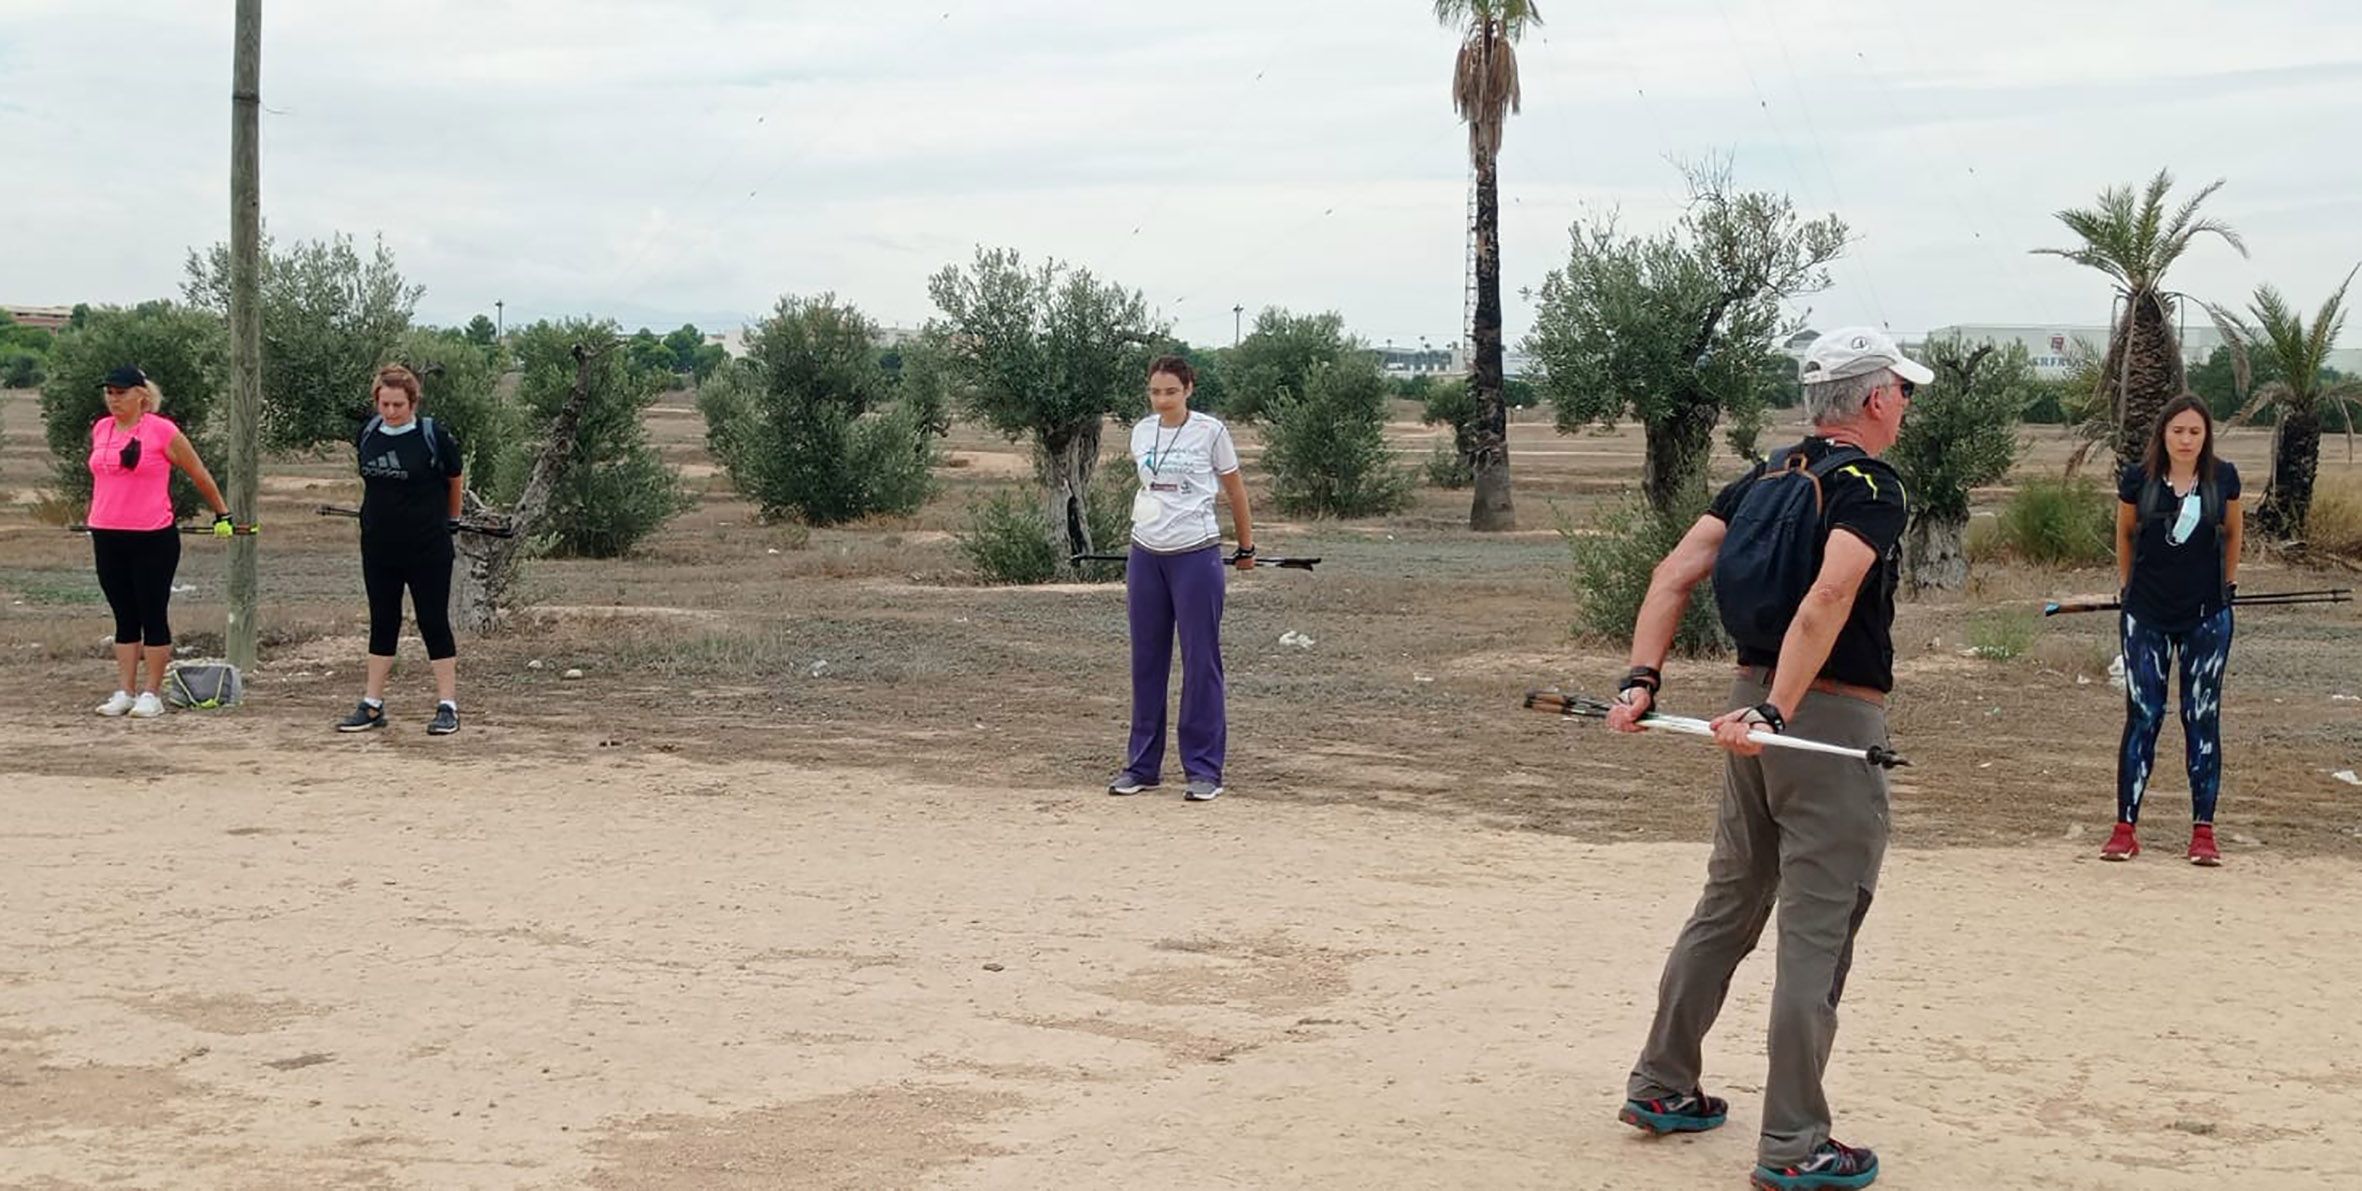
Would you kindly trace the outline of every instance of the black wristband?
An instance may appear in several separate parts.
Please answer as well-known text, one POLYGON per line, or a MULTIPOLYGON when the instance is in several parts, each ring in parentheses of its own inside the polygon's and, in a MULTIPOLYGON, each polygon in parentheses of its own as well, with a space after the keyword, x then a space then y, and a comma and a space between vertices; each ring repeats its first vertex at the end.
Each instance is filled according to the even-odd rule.
POLYGON ((1255 548, 1251 545, 1244 545, 1236 548, 1234 552, 1234 558, 1243 558, 1255 556, 1256 552, 1255 548))
POLYGON ((1785 718, 1773 702, 1766 701, 1748 709, 1755 715, 1759 717, 1764 726, 1774 733, 1785 735, 1785 718))
POLYGON ((1653 699, 1661 693, 1662 675, 1656 668, 1643 666, 1633 666, 1627 673, 1618 689, 1618 693, 1638 687, 1647 690, 1653 699))

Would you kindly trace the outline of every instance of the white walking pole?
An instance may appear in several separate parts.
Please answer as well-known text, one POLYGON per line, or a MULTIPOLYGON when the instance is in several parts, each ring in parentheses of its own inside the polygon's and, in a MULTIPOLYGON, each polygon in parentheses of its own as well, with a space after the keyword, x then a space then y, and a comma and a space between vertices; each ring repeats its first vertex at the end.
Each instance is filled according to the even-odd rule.
MULTIPOLYGON (((1891 750, 1878 746, 1862 749, 1785 735, 1758 728, 1749 733, 1749 739, 1765 746, 1848 757, 1889 769, 1910 764, 1891 750)), ((1536 691, 1525 696, 1525 706, 1530 709, 1555 711, 1566 717, 1605 719, 1613 705, 1584 696, 1569 695, 1554 691, 1536 691)), ((1716 734, 1710 721, 1652 711, 1641 716, 1638 721, 1642 728, 1710 738, 1716 734)))

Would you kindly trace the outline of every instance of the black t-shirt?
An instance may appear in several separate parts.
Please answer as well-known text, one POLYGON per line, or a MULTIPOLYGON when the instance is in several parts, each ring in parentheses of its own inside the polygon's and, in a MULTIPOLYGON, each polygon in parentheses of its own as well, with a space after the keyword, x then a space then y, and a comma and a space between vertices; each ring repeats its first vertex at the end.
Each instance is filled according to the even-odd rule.
MULTIPOLYGON (((1858 537, 1878 553, 1818 676, 1888 692, 1893 686, 1893 651, 1891 632, 1900 566, 1899 545, 1908 521, 1907 495, 1900 477, 1890 465, 1871 457, 1838 466, 1823 482, 1823 535, 1842 528, 1858 537)), ((1784 466, 1789 455, 1802 451, 1809 464, 1816 464, 1836 448, 1828 439, 1812 437, 1795 446, 1777 452, 1719 492, 1707 512, 1728 524, 1747 490, 1771 466, 1784 466)), ((1738 659, 1741 665, 1776 667, 1777 655, 1741 648, 1738 659)))
POLYGON ((431 456, 424 436, 429 432, 421 418, 411 424, 419 428, 389 435, 382 426, 372 429, 365 426, 355 441, 364 490, 360 521, 364 546, 373 546, 449 539, 449 479, 462 473, 461 448, 438 421, 431 430, 437 438, 431 456))
POLYGON ((2241 495, 2240 476, 2232 463, 2218 459, 2215 466, 2219 502, 2215 518, 2206 518, 2201 489, 2194 485, 2187 494, 2173 491, 2168 483, 2161 510, 2141 507, 2149 475, 2140 463, 2127 468, 2119 478, 2119 501, 2133 506, 2140 519, 2134 535, 2132 576, 2123 598, 2124 613, 2148 625, 2167 632, 2187 631, 2221 608, 2225 593, 2223 520, 2229 503, 2241 495), (2197 522, 2179 541, 2175 532, 2186 499, 2197 522))

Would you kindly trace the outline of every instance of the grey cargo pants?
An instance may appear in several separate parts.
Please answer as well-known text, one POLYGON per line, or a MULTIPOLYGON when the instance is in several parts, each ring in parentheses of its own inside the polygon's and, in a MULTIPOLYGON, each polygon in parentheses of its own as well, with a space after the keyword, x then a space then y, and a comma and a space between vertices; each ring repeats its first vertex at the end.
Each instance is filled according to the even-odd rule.
MULTIPOLYGON (((1832 1117, 1821 1085, 1857 933, 1869 909, 1889 834, 1888 789, 1884 771, 1859 760, 1769 748, 1759 758, 1730 757, 1705 890, 1674 945, 1661 980, 1656 1018, 1627 1088, 1632 1099, 1677 1097, 1699 1087, 1702 1043, 1722 1008, 1735 967, 1753 950, 1776 904, 1779 930, 1758 1160, 1775 1167, 1802 1162, 1829 1136, 1832 1117)), ((1787 726, 1794 735, 1858 747, 1887 744, 1884 708, 1861 699, 1812 691, 1787 726)), ((1768 698, 1768 688, 1750 670, 1733 685, 1730 707, 1750 707, 1768 698)))

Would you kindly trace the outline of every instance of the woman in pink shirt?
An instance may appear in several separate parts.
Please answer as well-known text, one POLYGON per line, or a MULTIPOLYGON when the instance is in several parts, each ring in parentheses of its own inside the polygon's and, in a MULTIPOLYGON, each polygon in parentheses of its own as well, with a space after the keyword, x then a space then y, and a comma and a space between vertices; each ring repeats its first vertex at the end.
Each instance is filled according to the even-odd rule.
POLYGON ((99 582, 114 615, 119 688, 98 710, 100 715, 151 718, 164 713, 159 688, 171 660, 171 636, 167 608, 182 546, 169 493, 170 474, 175 466, 187 473, 215 514, 213 533, 226 538, 234 532, 224 498, 190 442, 174 423, 155 412, 163 393, 138 367, 124 366, 110 371, 103 383, 109 416, 93 424, 88 464, 94 480, 88 518, 99 582), (139 662, 144 652, 148 666, 144 685, 139 683, 139 662))

